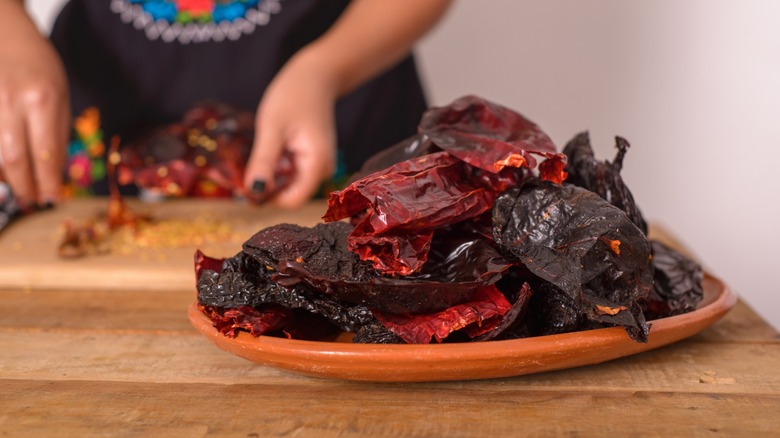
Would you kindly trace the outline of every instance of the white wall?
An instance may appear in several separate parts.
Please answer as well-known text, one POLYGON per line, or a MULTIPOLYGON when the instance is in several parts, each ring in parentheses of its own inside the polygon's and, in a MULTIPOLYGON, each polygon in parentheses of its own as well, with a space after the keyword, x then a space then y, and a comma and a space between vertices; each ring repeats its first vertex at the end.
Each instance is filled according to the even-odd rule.
POLYGON ((740 295, 775 326, 780 328, 780 285, 773 276, 780 254, 780 185, 775 178, 780 158, 780 43, 780 2, 769 0, 662 0, 631 2, 616 0, 567 1, 563 0, 462 0, 420 47, 421 63, 434 104, 444 104, 465 93, 479 94, 513 108, 540 124, 561 147, 578 131, 589 129, 599 158, 613 158, 614 134, 623 135, 634 145, 627 156, 623 173, 646 217, 664 225, 692 249, 710 271, 726 280, 740 295))
MULTIPOLYGON (((589 129, 599 157, 612 159, 614 134, 626 136, 633 146, 625 162, 624 175, 646 216, 677 234, 712 272, 726 280, 752 307, 780 328, 780 286, 773 276, 780 250, 780 193, 775 173, 780 159, 780 78, 780 2, 772 0, 650 0, 631 2, 616 0, 460 0, 439 27, 420 44, 419 55, 433 104, 442 105, 465 93, 476 93, 518 110, 542 126, 560 146, 579 131, 589 129)), ((27 0, 44 29, 63 0, 27 0)))
POLYGON ((25 0, 25 3, 29 12, 40 28, 43 32, 48 34, 48 31, 51 27, 60 9, 66 2, 66 0, 25 0))

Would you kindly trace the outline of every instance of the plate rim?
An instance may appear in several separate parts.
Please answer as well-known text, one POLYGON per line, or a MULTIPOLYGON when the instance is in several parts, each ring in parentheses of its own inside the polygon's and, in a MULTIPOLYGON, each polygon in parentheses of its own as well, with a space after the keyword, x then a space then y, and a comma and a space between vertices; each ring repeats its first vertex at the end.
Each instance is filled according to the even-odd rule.
POLYGON ((719 278, 704 272, 705 304, 692 312, 649 321, 651 325, 648 343, 639 343, 630 339, 622 327, 613 327, 525 338, 474 343, 416 344, 359 344, 329 341, 296 340, 267 336, 254 337, 242 331, 234 338, 225 337, 213 327, 209 318, 199 310, 197 300, 188 308, 188 315, 191 323, 200 333, 221 349, 253 362, 312 376, 354 380, 396 382, 466 380, 514 376, 594 364, 658 348, 687 338, 707 328, 731 310, 737 301, 737 296, 730 287, 719 278), (708 294, 715 297, 707 303, 708 294), (496 362, 492 370, 489 362, 496 362))

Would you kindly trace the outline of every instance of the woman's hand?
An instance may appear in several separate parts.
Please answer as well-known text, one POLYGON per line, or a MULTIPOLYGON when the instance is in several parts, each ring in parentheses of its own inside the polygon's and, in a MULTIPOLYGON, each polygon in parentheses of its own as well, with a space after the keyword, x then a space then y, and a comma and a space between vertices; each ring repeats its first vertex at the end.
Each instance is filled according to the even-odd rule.
POLYGON ((313 195, 323 181, 331 177, 336 169, 336 142, 334 109, 337 92, 334 81, 320 66, 312 52, 302 50, 287 63, 267 88, 258 108, 256 124, 256 140, 246 169, 245 186, 249 191, 253 188, 268 191, 274 191, 274 169, 284 149, 291 153, 295 170, 289 185, 276 194, 274 201, 283 207, 292 208, 301 206, 313 195))
POLYGON ((276 196, 277 203, 285 207, 297 207, 306 202, 322 182, 333 174, 336 160, 334 107, 336 99, 350 92, 366 81, 390 67, 408 54, 414 42, 435 24, 448 8, 451 0, 396 1, 354 0, 332 27, 323 35, 296 54, 279 73, 266 90, 258 109, 257 128, 258 132, 246 172, 245 187, 249 191, 256 181, 265 181, 265 190, 273 190, 273 169, 284 147, 293 154, 295 173, 291 184, 276 196))
POLYGON ((35 205, 55 204, 59 199, 62 181, 62 172, 69 129, 69 109, 66 78, 61 61, 51 44, 40 34, 27 16, 20 2, 6 1, 0 4, 0 59, 0 178, 10 184, 21 207, 26 208, 35 205))

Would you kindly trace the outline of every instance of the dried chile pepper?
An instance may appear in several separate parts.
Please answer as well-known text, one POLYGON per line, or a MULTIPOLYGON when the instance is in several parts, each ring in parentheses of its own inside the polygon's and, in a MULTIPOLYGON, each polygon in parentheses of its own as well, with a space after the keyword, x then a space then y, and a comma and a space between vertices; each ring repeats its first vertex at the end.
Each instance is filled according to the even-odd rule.
POLYGON ((239 331, 243 330, 248 332, 254 336, 259 336, 280 329, 284 326, 284 321, 291 315, 291 309, 276 305, 263 306, 263 308, 256 308, 247 306, 243 306, 235 308, 223 309, 201 305, 201 309, 211 320, 214 327, 221 333, 227 337, 235 337, 239 331))
POLYGON ((318 340, 337 333, 339 328, 330 323, 327 318, 298 309, 290 309, 279 305, 269 304, 257 308, 245 306, 227 309, 223 309, 207 306, 201 306, 202 311, 211 319, 214 327, 221 333, 227 337, 235 337, 239 331, 245 331, 255 336, 278 334, 290 339, 313 340, 318 340))
POLYGON ((486 332, 473 338, 473 340, 478 342, 499 339, 503 339, 511 335, 517 327, 521 324, 528 309, 529 302, 533 295, 533 292, 528 282, 525 282, 519 290, 512 306, 501 318, 498 324, 486 332))
POLYGON ((539 336, 563 333, 586 329, 594 326, 588 327, 589 321, 582 309, 582 303, 550 283, 542 281, 535 286, 537 292, 530 301, 527 314, 530 316, 524 321, 517 333, 518 337, 539 336))
POLYGON ((224 261, 221 272, 208 269, 203 270, 197 284, 199 304, 224 309, 244 306, 258 308, 270 304, 278 304, 290 309, 301 309, 325 317, 342 330, 351 331, 374 319, 366 306, 354 305, 339 301, 324 295, 304 284, 299 284, 289 288, 282 286, 271 280, 265 267, 243 253, 238 254, 224 261))
POLYGON ((611 204, 624 211, 636 226, 647 235, 647 225, 630 191, 620 175, 623 160, 630 145, 623 137, 616 137, 616 147, 618 151, 612 162, 596 160, 592 148, 588 132, 582 132, 569 141, 563 151, 569 159, 567 164, 568 178, 566 182, 579 186, 596 193, 611 204))
POLYGON ((311 228, 290 224, 279 224, 259 231, 243 244, 243 252, 274 273, 282 273, 274 281, 288 285, 295 284, 302 277, 291 272, 288 279, 284 279, 286 272, 281 272, 288 263, 295 263, 305 268, 309 275, 354 281, 366 281, 378 275, 368 262, 361 261, 357 255, 347 249, 347 238, 354 228, 345 222, 336 222, 332 223, 319 224, 311 228))
POLYGON ((648 317, 652 319, 660 318, 689 312, 694 310, 703 297, 703 271, 701 265, 660 242, 651 239, 651 244, 653 256, 652 262, 654 267, 654 284, 645 306, 645 311, 648 317))
POLYGON ((646 342, 648 328, 638 302, 646 298, 653 284, 650 260, 650 247, 643 233, 628 218, 623 211, 611 205, 594 193, 569 184, 561 186, 545 182, 526 184, 522 187, 509 190, 497 199, 494 208, 494 238, 499 245, 514 256, 534 275, 558 288, 570 297, 588 319, 624 326, 633 339, 646 342))
POLYGON ((390 344, 404 344, 407 342, 385 327, 382 323, 376 320, 359 328, 356 332, 352 340, 353 343, 359 343, 390 344))
POLYGON ((453 306, 433 314, 412 315, 408 314, 393 314, 376 311, 372 312, 384 326, 408 343, 430 343, 432 339, 441 342, 452 333, 464 328, 471 339, 492 330, 501 322, 501 317, 509 311, 511 306, 503 294, 494 286, 488 286, 479 289, 471 301, 453 306))
POLYGON ((419 133, 374 155, 365 162, 358 176, 362 177, 387 168, 395 164, 429 154, 444 151, 471 165, 491 173, 497 173, 507 167, 534 169, 538 164, 536 156, 546 159, 540 166, 543 179, 561 183, 566 177, 565 171, 566 157, 558 152, 552 140, 534 123, 516 112, 476 96, 465 96, 446 106, 430 108, 424 115, 418 128, 419 133))
POLYGON ((419 132, 427 136, 433 144, 473 166, 492 173, 497 173, 507 167, 534 169, 537 165, 536 155, 551 162, 543 168, 541 174, 542 179, 560 183, 567 178, 563 170, 567 158, 558 152, 552 140, 535 124, 516 112, 476 96, 465 96, 444 107, 431 109, 424 114, 419 127, 419 132))
POLYGON ((398 163, 436 152, 441 152, 441 149, 434 145, 426 135, 422 134, 417 134, 401 141, 390 147, 378 152, 367 159, 356 174, 351 178, 350 183, 358 180, 373 173, 382 171, 398 163))

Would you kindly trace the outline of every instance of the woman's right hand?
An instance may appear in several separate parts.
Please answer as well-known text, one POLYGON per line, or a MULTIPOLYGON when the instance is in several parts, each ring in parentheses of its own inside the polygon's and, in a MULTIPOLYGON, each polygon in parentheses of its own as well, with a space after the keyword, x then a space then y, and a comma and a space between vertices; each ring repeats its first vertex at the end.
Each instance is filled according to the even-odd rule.
POLYGON ((58 203, 61 191, 63 166, 69 134, 70 118, 66 76, 62 63, 50 42, 42 36, 27 15, 21 2, 3 0, 0 4, 0 79, 0 181, 5 180, 12 188, 21 208, 58 203))

